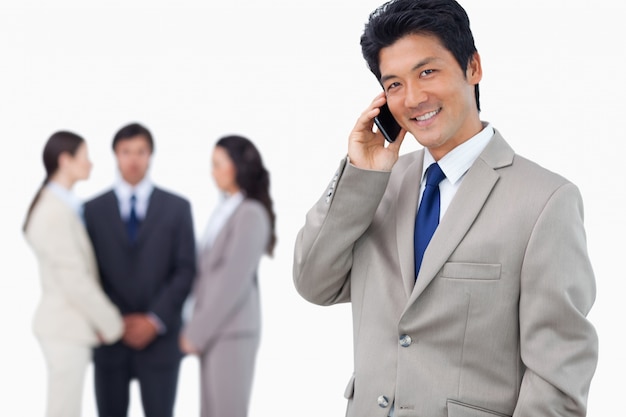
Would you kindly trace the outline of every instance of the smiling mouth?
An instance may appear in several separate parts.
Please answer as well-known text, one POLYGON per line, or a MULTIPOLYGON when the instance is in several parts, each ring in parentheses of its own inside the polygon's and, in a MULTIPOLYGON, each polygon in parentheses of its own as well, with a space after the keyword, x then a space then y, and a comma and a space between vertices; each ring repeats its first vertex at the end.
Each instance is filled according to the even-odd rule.
POLYGON ((426 121, 430 119, 436 115, 441 111, 441 108, 438 109, 433 111, 432 111, 418 117, 414 118, 414 120, 419 121, 426 121))

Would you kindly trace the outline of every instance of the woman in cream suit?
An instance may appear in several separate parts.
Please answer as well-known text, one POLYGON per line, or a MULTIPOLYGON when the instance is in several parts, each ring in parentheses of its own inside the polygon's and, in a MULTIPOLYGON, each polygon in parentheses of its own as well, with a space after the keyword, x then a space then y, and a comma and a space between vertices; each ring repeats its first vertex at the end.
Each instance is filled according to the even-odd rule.
POLYGON ((23 229, 27 240, 38 261, 42 287, 42 295, 34 317, 33 328, 43 352, 48 371, 46 417, 80 417, 81 411, 84 375, 91 358, 91 348, 100 343, 111 343, 117 341, 123 334, 123 322, 120 314, 101 289, 93 250, 81 218, 81 204, 71 191, 76 181, 88 179, 91 168, 85 141, 80 137, 70 132, 55 132, 48 140, 43 150, 43 160, 47 176, 31 204, 23 229))
POLYGON ((247 415, 261 325, 259 291, 257 273, 260 260, 264 253, 272 255, 276 239, 274 231, 275 217, 269 192, 269 174, 263 165, 259 152, 248 139, 238 136, 228 136, 219 140, 215 146, 212 159, 214 180, 224 197, 209 220, 203 240, 200 245, 198 273, 192 295, 194 306, 192 314, 181 335, 181 348, 185 353, 198 354, 200 361, 201 383, 201 417, 242 417, 247 415))

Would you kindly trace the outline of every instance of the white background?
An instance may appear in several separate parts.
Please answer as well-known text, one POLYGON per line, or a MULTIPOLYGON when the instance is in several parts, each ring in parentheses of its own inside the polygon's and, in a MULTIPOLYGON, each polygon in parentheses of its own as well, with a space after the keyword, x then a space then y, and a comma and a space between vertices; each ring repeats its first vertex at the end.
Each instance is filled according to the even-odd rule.
MULTIPOLYGON (((200 234, 216 201, 216 192, 208 170, 213 142, 226 133, 241 133, 256 142, 271 173, 279 239, 276 257, 263 259, 260 272, 264 326, 251 405, 251 416, 342 416, 346 407, 342 394, 352 370, 351 320, 349 306, 317 307, 301 299, 294 290, 291 276, 293 244, 308 208, 319 198, 347 149, 347 136, 360 112, 380 89, 360 55, 359 36, 369 13, 380 0, 255 1, 145 0, 138 1, 2 0, 0 7, 0 130, 3 150, 0 157, 2 274, 0 293, 2 340, 0 362, 0 416, 43 416, 46 373, 41 353, 29 326, 40 293, 35 261, 20 231, 27 207, 44 175, 40 155, 45 141, 55 130, 68 129, 86 137, 95 166, 90 181, 79 183, 75 190, 84 199, 110 187, 116 171, 110 145, 114 132, 127 122, 138 121, 151 128, 157 143, 151 173, 155 182, 190 198, 196 230, 200 234)), ((588 245, 597 280, 597 300, 589 316, 600 336, 600 362, 590 390, 589 417, 613 415, 614 404, 622 399, 625 359, 622 257, 624 253, 624 121, 626 10, 622 0, 570 1, 464 0, 485 71, 481 86, 482 118, 491 122, 518 152, 569 178, 580 187, 585 202, 588 245)), ((189 357, 183 361, 176 411, 177 417, 198 415, 198 380, 196 359, 189 357)), ((84 416, 95 416, 91 367, 85 385, 84 416)), ((134 384, 130 417, 142 416, 137 390, 134 384)), ((406 138, 402 153, 419 148, 412 138, 406 138)))

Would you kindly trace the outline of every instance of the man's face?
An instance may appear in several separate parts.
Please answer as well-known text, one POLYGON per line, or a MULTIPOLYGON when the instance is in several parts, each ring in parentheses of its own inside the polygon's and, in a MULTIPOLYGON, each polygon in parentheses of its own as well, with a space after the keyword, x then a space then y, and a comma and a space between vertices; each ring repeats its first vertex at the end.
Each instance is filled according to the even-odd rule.
POLYGON ((149 167, 152 152, 148 140, 142 135, 138 135, 133 137, 119 141, 115 147, 115 154, 117 161, 119 170, 124 180, 132 185, 138 184, 145 176, 149 167))
POLYGON ((480 59, 477 52, 464 72, 452 55, 435 36, 411 34, 403 37, 388 47, 381 49, 380 57, 381 82, 386 93, 389 107, 396 120, 417 139, 420 144, 429 149, 434 158, 438 160, 455 147, 477 134, 482 128, 476 105, 474 89, 482 77, 480 59))

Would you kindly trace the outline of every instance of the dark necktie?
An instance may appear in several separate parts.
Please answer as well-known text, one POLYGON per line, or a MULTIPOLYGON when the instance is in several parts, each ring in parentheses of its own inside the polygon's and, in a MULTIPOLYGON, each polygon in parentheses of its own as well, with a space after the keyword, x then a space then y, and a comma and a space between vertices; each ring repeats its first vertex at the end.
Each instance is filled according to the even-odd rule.
POLYGON ((414 237, 415 267, 415 276, 417 277, 420 269, 424 253, 439 222, 440 210, 440 202, 439 183, 446 177, 437 163, 433 163, 428 168, 426 174, 426 184, 419 207, 415 222, 414 237))
POLYGON ((127 229, 129 238, 131 242, 135 242, 139 225, 139 221, 136 212, 136 196, 133 194, 130 199, 130 213, 129 217, 127 221, 127 229))

